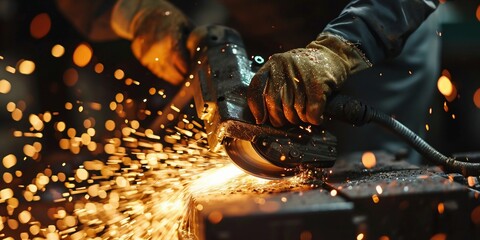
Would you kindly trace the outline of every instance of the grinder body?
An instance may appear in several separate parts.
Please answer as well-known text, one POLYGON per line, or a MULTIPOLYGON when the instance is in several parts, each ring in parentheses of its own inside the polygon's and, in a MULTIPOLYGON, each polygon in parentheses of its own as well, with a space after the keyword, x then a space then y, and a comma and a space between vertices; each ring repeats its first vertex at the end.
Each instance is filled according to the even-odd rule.
POLYGON ((267 124, 257 125, 247 103, 246 93, 251 79, 263 62, 260 57, 249 58, 244 47, 241 37, 235 30, 223 26, 211 25, 196 28, 191 34, 187 42, 192 58, 191 75, 189 76, 194 93, 194 99, 198 117, 204 121, 205 129, 207 133, 209 146, 212 151, 217 151, 223 146, 234 163, 247 172, 258 177, 273 179, 287 177, 295 175, 301 166, 309 166, 317 168, 325 168, 333 166, 337 156, 336 145, 336 138, 323 129, 298 126, 293 126, 282 128, 275 128, 267 124))

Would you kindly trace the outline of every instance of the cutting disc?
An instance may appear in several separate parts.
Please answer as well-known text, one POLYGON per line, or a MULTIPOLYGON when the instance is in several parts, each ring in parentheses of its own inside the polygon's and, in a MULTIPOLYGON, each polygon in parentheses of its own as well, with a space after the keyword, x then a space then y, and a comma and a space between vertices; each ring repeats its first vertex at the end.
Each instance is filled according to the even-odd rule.
POLYGON ((252 142, 243 140, 235 139, 229 139, 229 143, 225 144, 225 148, 226 152, 231 159, 235 164, 246 172, 257 177, 268 179, 279 179, 295 175, 294 169, 285 168, 277 166, 273 164, 260 155, 254 147, 252 142))

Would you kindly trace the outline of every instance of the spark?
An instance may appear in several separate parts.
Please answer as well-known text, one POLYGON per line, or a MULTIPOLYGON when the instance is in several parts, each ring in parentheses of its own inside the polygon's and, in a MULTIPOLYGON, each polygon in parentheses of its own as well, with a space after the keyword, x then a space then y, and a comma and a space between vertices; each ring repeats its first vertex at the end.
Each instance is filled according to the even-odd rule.
POLYGON ((445 207, 444 203, 440 203, 437 205, 437 209, 439 214, 443 214, 445 209, 445 207))
POLYGON ((80 43, 74 51, 73 56, 73 61, 75 64, 76 65, 80 67, 85 67, 91 60, 93 55, 93 51, 91 47, 88 43, 80 43))
POLYGON ((363 240, 364 239, 364 235, 365 234, 362 233, 358 234, 356 239, 359 240, 363 240))
POLYGON ((65 51, 65 49, 62 45, 58 44, 57 44, 52 47, 51 52, 52 56, 56 57, 57 58, 58 58, 64 55, 65 51))
POLYGON ((11 89, 11 83, 8 81, 4 79, 3 79, 1 80, 0 81, 0 93, 5 94, 9 93, 11 89))
POLYGON ((114 73, 114 77, 118 80, 120 80, 124 78, 125 76, 125 74, 123 70, 121 69, 117 69, 114 73))
POLYGON ((35 68, 35 63, 33 61, 27 60, 22 60, 24 59, 20 60, 18 64, 18 71, 22 74, 28 75, 34 72, 35 68))
POLYGON ((330 191, 330 195, 332 196, 336 196, 337 194, 337 190, 334 189, 330 191))
POLYGON ((445 96, 448 96, 452 94, 453 92, 453 85, 448 77, 444 76, 442 76, 438 79, 437 83, 437 87, 440 92, 441 93, 445 96))
POLYGON ((376 163, 376 157, 374 153, 372 152, 364 152, 362 155, 361 159, 362 163, 363 164, 365 168, 369 169, 375 167, 376 163))
MULTIPOLYGON (((177 119, 170 113, 167 118, 171 122, 178 120, 177 126, 165 128, 164 134, 158 134, 149 129, 144 129, 139 120, 126 118, 122 115, 123 104, 132 101, 125 93, 117 92, 106 109, 100 103, 71 100, 60 104, 69 114, 76 108, 80 114, 88 114, 89 109, 117 114, 116 118, 100 120, 90 116, 80 119, 81 127, 77 127, 55 111, 29 112, 24 101, 8 100, 5 109, 15 122, 21 122, 12 131, 12 138, 26 141, 17 150, 2 156, 2 166, 5 170, 2 174, 0 192, 0 207, 8 209, 9 217, 0 216, 0 228, 21 232, 23 239, 33 238, 56 239, 112 238, 125 239, 178 239, 180 232, 188 232, 186 221, 192 200, 230 194, 234 192, 254 195, 260 193, 289 191, 295 186, 304 186, 303 180, 298 177, 275 181, 256 178, 243 172, 233 165, 224 151, 213 153, 208 150, 205 133, 201 124, 187 115, 177 119), (60 159, 48 159, 41 141, 47 131, 55 131, 56 149, 67 156, 60 159), (40 221, 35 214, 35 207, 21 208, 20 200, 30 202, 42 201, 49 209, 40 209, 48 216, 48 221, 40 221), (28 171, 37 171, 31 179, 23 180, 28 174, 16 168, 23 161, 30 165, 39 162, 55 162, 54 166, 36 165, 28 171), (80 163, 73 163, 86 152, 92 154, 80 163), (97 136, 101 130, 107 130, 108 138, 97 136), (103 159, 96 159, 100 156, 107 156, 103 159), (29 126, 25 130, 20 126, 29 126)), ((89 65, 93 52, 89 44, 81 43, 73 53, 74 64, 97 73, 105 71, 103 64, 89 65)), ((78 80, 78 69, 74 66, 66 69, 62 80, 70 87, 75 87, 78 80)), ((7 79, 1 79, 0 92, 6 94, 16 87, 7 79)), ((49 50, 54 57, 61 57, 66 50, 58 44, 49 50)), ((112 81, 125 78, 123 70, 117 69, 114 74, 110 74, 112 81)), ((210 221, 222 221, 222 213, 209 216, 210 221)), ((12 67, 4 69, 11 74, 25 73, 12 67)), ((153 88, 152 92, 167 97, 164 90, 153 88)), ((266 211, 279 207, 264 203, 266 211)), ((138 81, 125 79, 133 84, 140 85, 138 81)), ((172 105, 173 111, 180 112, 179 108, 172 105)), ((201 211, 203 206, 195 205, 196 210, 201 211)), ((282 202, 287 202, 287 198, 282 198, 282 202)))
POLYGON ((13 74, 17 71, 16 70, 14 67, 10 66, 6 66, 5 69, 6 71, 12 74, 13 74))

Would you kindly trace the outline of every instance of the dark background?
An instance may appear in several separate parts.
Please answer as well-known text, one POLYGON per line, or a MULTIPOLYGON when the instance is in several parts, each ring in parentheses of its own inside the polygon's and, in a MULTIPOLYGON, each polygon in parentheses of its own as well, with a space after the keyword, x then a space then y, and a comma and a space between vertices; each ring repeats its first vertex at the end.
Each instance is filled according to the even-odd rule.
MULTIPOLYGON (((17 155, 17 163, 13 168, 7 169, 0 163, 0 175, 7 171, 13 174, 18 170, 24 174, 8 185, 0 179, 0 189, 9 187, 21 193, 21 185, 28 185, 37 174, 51 168, 55 172, 71 172, 86 159, 93 157, 104 160, 106 156, 101 145, 105 139, 120 136, 120 130, 106 131, 103 125, 109 118, 120 124, 126 120, 139 119, 142 126, 146 126, 155 118, 141 114, 143 110, 148 109, 155 113, 166 105, 168 101, 157 95, 153 96, 148 93, 150 88, 163 89, 168 97, 177 89, 155 77, 134 58, 130 50, 130 42, 123 40, 118 40, 99 43, 89 42, 77 32, 56 9, 53 0, 0 0, 0 57, 0 79, 6 79, 13 85, 9 94, 0 94, 0 159, 9 154, 17 155), (55 122, 62 121, 67 122, 67 128, 77 128, 77 135, 85 130, 83 125, 84 119, 94 118, 96 133, 94 140, 99 143, 98 150, 93 152, 83 149, 81 154, 72 155, 65 151, 59 151, 58 142, 61 138, 66 138, 66 133, 59 133, 53 130, 55 122), (44 137, 40 139, 24 137, 13 137, 13 131, 29 132, 31 127, 28 121, 28 114, 39 114, 47 111, 58 113, 42 132, 44 137), (47 13, 51 20, 51 28, 47 35, 39 39, 32 37, 30 30, 30 25, 33 18, 42 13, 47 13), (87 41, 92 48, 94 56, 88 65, 84 67, 75 66, 72 60, 73 52, 78 45, 87 41), (30 75, 12 74, 5 71, 6 66, 16 67, 22 59, 32 60, 36 65, 35 71, 30 75), (114 100, 117 93, 122 93, 127 98, 132 99, 132 104, 125 107, 127 114, 120 116, 117 112, 109 110, 109 103, 114 100), (23 145, 42 142, 42 151, 35 160, 29 158, 23 159, 23 145), (83 112, 65 110, 65 102, 74 103, 74 109, 83 103, 92 102, 100 103, 103 108, 99 111, 86 108, 83 112), (14 102, 19 106, 24 106, 22 121, 14 121, 6 108, 7 102, 14 102), (68 68, 77 69, 80 78, 74 87, 65 86, 63 75, 68 68), (65 49, 64 55, 57 59, 51 55, 51 47, 60 43, 65 49), (116 69, 122 69, 126 75, 123 80, 117 80, 113 75, 116 69), (127 77, 139 81, 140 85, 127 85, 122 81, 127 77), (101 62, 105 68, 103 72, 99 74, 94 71, 94 65, 101 62)), ((425 139, 440 151, 448 155, 456 153, 475 152, 480 151, 480 109, 473 104, 473 95, 480 87, 480 21, 475 14, 479 1, 456 1, 448 3, 453 12, 446 15, 442 28, 442 69, 447 69, 451 75, 451 79, 457 89, 458 95, 451 103, 436 90, 432 105, 433 112, 428 118, 429 130, 425 139), (449 111, 443 111, 446 101, 449 111)), ((0 216, 5 214, 4 204, 0 202, 0 216)))

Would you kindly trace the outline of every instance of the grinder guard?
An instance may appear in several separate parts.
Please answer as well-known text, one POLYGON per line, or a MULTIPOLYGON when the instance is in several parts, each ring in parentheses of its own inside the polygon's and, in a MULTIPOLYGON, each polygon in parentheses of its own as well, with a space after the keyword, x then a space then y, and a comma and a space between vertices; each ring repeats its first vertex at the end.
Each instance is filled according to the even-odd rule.
POLYGON ((310 129, 298 127, 286 128, 275 128, 268 125, 256 125, 247 103, 246 94, 250 81, 261 63, 249 61, 240 36, 235 30, 226 27, 214 25, 199 27, 192 32, 187 42, 193 61, 189 78, 194 90, 194 98, 197 114, 204 122, 208 138, 208 144, 212 151, 218 151, 223 144, 227 153, 236 165, 253 175, 264 178, 279 178, 296 175, 298 166, 305 165, 316 167, 332 167, 336 159, 336 137, 320 129, 310 129))

